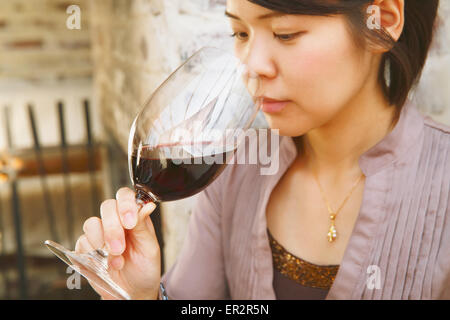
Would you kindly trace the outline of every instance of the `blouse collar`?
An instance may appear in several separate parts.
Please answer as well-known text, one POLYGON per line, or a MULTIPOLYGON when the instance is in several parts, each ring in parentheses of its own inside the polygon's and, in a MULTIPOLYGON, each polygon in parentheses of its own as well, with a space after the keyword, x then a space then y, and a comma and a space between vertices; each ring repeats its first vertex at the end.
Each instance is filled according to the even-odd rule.
MULTIPOLYGON (((391 164, 404 154, 410 147, 417 143, 417 139, 420 135, 424 127, 423 115, 418 111, 415 105, 408 99, 401 111, 398 121, 392 131, 388 133, 385 137, 368 150, 361 155, 358 161, 363 174, 367 177, 373 175, 391 164)), ((297 154, 295 143, 291 137, 287 137, 288 153, 291 157, 295 157, 297 154)))

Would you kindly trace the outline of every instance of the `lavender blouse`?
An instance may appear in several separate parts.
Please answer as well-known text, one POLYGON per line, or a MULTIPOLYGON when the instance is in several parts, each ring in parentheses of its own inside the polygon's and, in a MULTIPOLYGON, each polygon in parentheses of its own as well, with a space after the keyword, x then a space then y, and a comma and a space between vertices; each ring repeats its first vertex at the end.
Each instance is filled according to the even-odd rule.
MULTIPOLYGON (((361 208, 337 274, 332 286, 325 299, 450 299, 450 206, 449 202, 450 184, 450 128, 433 121, 430 117, 422 115, 411 102, 407 102, 394 129, 380 141, 359 157, 359 164, 366 178, 361 208)), ((279 136, 279 168, 275 175, 260 175, 260 164, 229 164, 215 181, 197 196, 183 247, 174 264, 162 279, 170 299, 276 299, 273 283, 274 270, 266 223, 266 206, 272 190, 298 154, 292 137, 279 136)))

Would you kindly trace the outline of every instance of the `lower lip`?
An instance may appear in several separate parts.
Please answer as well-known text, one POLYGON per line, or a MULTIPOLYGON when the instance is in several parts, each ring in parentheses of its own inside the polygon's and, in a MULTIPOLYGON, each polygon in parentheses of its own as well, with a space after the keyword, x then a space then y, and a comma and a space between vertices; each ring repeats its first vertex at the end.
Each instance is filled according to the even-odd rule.
POLYGON ((278 102, 263 102, 262 107, 262 111, 268 113, 275 113, 280 112, 286 107, 289 102, 290 101, 282 101, 278 102))

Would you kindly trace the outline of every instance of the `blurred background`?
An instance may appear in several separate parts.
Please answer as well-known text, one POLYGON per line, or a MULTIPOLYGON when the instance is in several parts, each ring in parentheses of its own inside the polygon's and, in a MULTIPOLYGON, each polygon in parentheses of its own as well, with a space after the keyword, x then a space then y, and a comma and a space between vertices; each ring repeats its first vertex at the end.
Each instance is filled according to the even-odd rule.
MULTIPOLYGON (((0 299, 99 299, 83 279, 78 286, 70 270, 43 245, 44 240, 51 239, 73 249, 77 238, 81 235, 83 222, 90 216, 99 215, 99 206, 104 199, 112 198, 118 188, 130 185, 126 152, 129 128, 141 106, 157 86, 182 62, 204 45, 223 46, 229 39, 230 30, 223 14, 226 0, 0 0, 0 299)), ((436 37, 421 81, 411 95, 422 111, 442 123, 450 124, 450 23, 443 18, 450 16, 450 2, 442 0, 436 37)), ((195 200, 195 196, 185 200, 163 203, 152 216, 163 252, 163 271, 173 264, 183 241, 191 207, 195 200)))

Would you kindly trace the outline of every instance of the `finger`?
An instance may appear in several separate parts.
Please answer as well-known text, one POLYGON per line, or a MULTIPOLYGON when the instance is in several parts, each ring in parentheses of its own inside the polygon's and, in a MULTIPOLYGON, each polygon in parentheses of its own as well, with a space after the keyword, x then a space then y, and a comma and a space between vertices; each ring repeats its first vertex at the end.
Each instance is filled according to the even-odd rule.
POLYGON ((125 249, 125 237, 124 230, 122 226, 118 215, 117 210, 116 200, 110 199, 105 201, 101 204, 100 211, 101 215, 104 234, 104 239, 106 244, 108 248, 109 253, 113 255, 121 255, 125 249))
POLYGON ((135 192, 128 188, 120 188, 116 194, 117 203, 117 207, 120 219, 122 224, 125 229, 133 229, 138 221, 138 215, 139 207, 135 199, 135 192))
MULTIPOLYGON (((81 235, 83 236, 80 236, 76 243, 75 248, 75 252, 78 253, 86 253, 94 250, 87 238, 85 234, 81 235)), ((108 300, 116 300, 116 298, 111 295, 106 291, 89 280, 88 281, 89 284, 103 299, 108 300)))
POLYGON ((97 217, 92 217, 88 219, 87 219, 84 224, 83 226, 83 230, 87 238, 87 239, 93 248, 97 249, 101 249, 104 245, 103 228, 101 220, 97 217))
POLYGON ((80 236, 76 243, 75 248, 75 252, 78 253, 86 253, 91 251, 95 249, 92 247, 85 234, 84 234, 80 236))
POLYGON ((149 216, 154 210, 157 206, 153 203, 148 203, 142 207, 139 212, 139 220, 135 228, 127 232, 127 241, 131 243, 134 249, 145 254, 148 257, 157 255, 159 249, 159 245, 153 224, 149 216))
POLYGON ((123 268, 125 261, 123 256, 121 255, 117 256, 112 256, 109 260, 109 265, 113 268, 117 270, 121 270, 123 268))
POLYGON ((138 222, 136 226, 133 230, 133 233, 148 232, 149 232, 153 235, 155 235, 154 229, 152 224, 151 219, 149 219, 150 214, 155 210, 156 206, 156 204, 152 202, 150 202, 146 204, 141 208, 140 209, 138 213, 138 222), (149 228, 149 223, 151 226, 151 228, 149 228))
POLYGON ((135 201, 135 193, 132 189, 125 187, 121 187, 116 193, 116 199, 119 200, 126 200, 135 201))

